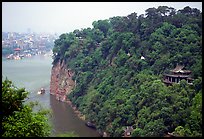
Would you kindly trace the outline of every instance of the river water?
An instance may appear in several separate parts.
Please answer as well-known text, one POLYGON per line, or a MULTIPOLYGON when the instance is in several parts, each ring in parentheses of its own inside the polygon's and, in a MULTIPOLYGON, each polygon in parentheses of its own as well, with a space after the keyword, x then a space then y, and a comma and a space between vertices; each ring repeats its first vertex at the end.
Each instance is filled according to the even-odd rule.
POLYGON ((55 136, 56 134, 68 132, 73 132, 77 134, 78 136, 83 137, 98 137, 99 135, 97 131, 86 126, 84 121, 78 118, 72 109, 69 105, 63 102, 61 102, 55 99, 55 97, 49 94, 49 88, 50 80, 51 76, 52 60, 51 56, 48 56, 39 55, 28 58, 26 58, 19 60, 12 60, 2 59, 2 75, 4 80, 6 77, 13 82, 16 87, 20 88, 24 88, 28 91, 30 92, 28 101, 38 101, 44 108, 48 108, 52 111, 52 115, 50 119, 53 128, 52 129, 52 135, 55 136), (43 87, 46 91, 45 94, 40 95, 36 93, 43 87))

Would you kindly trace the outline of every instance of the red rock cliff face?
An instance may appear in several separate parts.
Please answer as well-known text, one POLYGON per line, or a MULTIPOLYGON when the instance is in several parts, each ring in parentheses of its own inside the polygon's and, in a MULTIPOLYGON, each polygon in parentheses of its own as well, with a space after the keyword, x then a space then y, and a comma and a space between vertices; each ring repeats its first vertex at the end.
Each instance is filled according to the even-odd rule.
POLYGON ((66 68, 66 65, 64 64, 64 60, 63 62, 59 62, 52 67, 51 75, 50 90, 50 94, 55 95, 57 100, 65 101, 66 99, 66 95, 70 93, 75 86, 75 82, 72 80, 72 76, 75 74, 70 69, 66 68))

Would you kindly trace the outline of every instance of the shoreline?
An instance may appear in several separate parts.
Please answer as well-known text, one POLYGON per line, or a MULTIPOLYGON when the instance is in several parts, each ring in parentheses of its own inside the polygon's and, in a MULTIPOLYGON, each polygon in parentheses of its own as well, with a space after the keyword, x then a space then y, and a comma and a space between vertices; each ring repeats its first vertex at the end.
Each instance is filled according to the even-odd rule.
POLYGON ((72 109, 79 119, 84 120, 82 121, 86 121, 85 115, 84 115, 78 110, 76 106, 75 107, 69 99, 66 99, 64 102, 68 104, 72 109))
MULTIPOLYGON (((77 108, 77 107, 72 104, 71 100, 69 100, 68 98, 64 101, 62 101, 68 104, 72 109, 78 118, 85 122, 86 120, 86 119, 85 115, 82 114, 77 108)), ((97 128, 95 129, 98 133, 100 138, 101 137, 107 137, 107 133, 105 131, 102 133, 100 133, 100 132, 97 128)))

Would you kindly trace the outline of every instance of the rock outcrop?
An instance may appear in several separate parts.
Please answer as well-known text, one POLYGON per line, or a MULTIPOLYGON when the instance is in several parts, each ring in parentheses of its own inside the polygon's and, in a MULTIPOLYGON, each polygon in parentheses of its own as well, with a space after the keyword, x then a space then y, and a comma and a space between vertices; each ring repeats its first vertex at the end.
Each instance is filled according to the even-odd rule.
POLYGON ((66 101, 66 96, 73 90, 75 86, 75 82, 72 78, 74 74, 74 72, 67 68, 64 62, 64 61, 60 62, 56 63, 58 64, 53 65, 51 73, 50 90, 50 94, 55 95, 58 100, 62 101, 66 101))

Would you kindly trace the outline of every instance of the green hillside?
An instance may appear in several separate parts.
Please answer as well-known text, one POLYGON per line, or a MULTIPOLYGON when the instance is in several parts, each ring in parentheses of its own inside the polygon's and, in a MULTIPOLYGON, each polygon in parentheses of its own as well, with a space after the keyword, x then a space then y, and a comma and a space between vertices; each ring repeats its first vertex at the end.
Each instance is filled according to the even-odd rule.
POLYGON ((96 124, 98 129, 107 132, 109 136, 123 136, 124 130, 127 126, 133 126, 132 136, 163 136, 169 132, 179 136, 202 136, 202 39, 202 14, 198 9, 187 7, 177 11, 173 7, 161 6, 157 8, 150 8, 145 11, 145 15, 137 15, 137 13, 131 13, 130 15, 122 17, 118 16, 103 20, 93 21, 93 28, 86 28, 63 34, 55 41, 55 45, 53 49, 53 65, 60 61, 65 61, 68 68, 72 69, 75 73, 73 79, 76 80, 77 85, 74 91, 68 97, 86 117, 90 121, 96 124), (193 85, 189 85, 185 80, 171 86, 166 86, 162 81, 162 75, 170 70, 175 68, 177 64, 186 66, 185 68, 192 71, 192 77, 194 78, 193 85))

